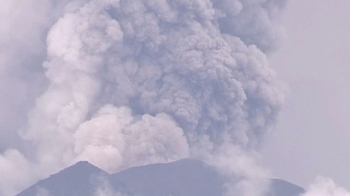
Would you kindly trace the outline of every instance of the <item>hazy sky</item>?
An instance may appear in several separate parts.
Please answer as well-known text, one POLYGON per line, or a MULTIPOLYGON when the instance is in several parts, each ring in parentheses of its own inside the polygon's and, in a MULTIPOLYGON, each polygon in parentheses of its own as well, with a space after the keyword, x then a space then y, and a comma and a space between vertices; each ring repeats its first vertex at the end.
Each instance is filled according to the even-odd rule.
POLYGON ((286 30, 287 36, 284 44, 270 59, 271 66, 276 70, 281 78, 289 84, 290 92, 281 113, 281 117, 273 133, 267 138, 263 151, 264 163, 273 170, 276 175, 297 184, 305 186, 311 182, 318 175, 332 177, 338 184, 350 189, 350 167, 350 90, 349 86, 350 76, 350 0, 292 0, 288 5, 281 22, 286 30))
MULTIPOLYGON (((263 172, 255 164, 255 151, 251 148, 273 124, 284 100, 284 91, 278 88, 280 83, 270 69, 265 53, 278 46, 281 30, 273 21, 287 0, 192 0, 188 1, 130 0, 45 0, 0 0, 0 149, 0 172, 6 172, 13 177, 12 181, 0 176, 0 188, 14 186, 8 193, 24 186, 78 160, 88 160, 104 169, 115 172, 132 166, 169 161, 187 157, 209 157, 222 165, 227 171, 232 170, 236 175, 255 176, 263 172), (34 171, 41 171, 40 177, 34 171)), ((273 132, 266 136, 262 151, 263 162, 276 176, 306 187, 319 175, 333 178, 337 183, 350 189, 350 157, 349 128, 350 120, 350 90, 347 86, 350 72, 349 64, 350 38, 350 0, 291 0, 280 21, 286 32, 285 43, 269 57, 271 67, 276 70, 279 78, 287 83, 290 89, 280 119, 273 132)))

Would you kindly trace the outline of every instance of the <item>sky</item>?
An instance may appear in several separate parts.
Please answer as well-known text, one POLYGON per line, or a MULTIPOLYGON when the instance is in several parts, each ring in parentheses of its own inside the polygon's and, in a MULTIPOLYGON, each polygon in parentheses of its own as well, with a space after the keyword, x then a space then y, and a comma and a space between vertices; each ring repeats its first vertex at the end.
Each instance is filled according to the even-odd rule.
POLYGON ((349 86, 350 78, 350 13, 350 0, 310 0, 306 1, 300 0, 292 0, 288 5, 282 17, 281 22, 286 32, 286 37, 280 49, 270 56, 270 65, 276 70, 278 74, 289 86, 289 91, 279 120, 274 130, 266 139, 262 151, 264 162, 278 176, 305 187, 309 184, 319 175, 330 177, 334 179, 336 183, 350 189, 350 171, 349 167, 350 163, 350 90, 349 86))
POLYGON ((321 187, 337 188, 333 180, 316 176, 330 177, 341 186, 350 189, 350 185, 347 181, 350 171, 346 166, 350 164, 348 137, 350 91, 347 87, 349 69, 350 27, 348 22, 350 2, 345 0, 332 1, 328 0, 293 1, 281 0, 254 1, 248 0, 178 0, 174 1, 156 0, 75 0, 69 1, 41 0, 0 0, 0 118, 0 171, 11 175, 11 180, 0 176, 0 194, 11 194, 28 185, 80 160, 86 160, 112 173, 134 166, 171 161, 189 157, 202 159, 231 175, 248 176, 246 181, 239 183, 226 192, 233 194, 256 195, 264 191, 265 186, 255 180, 255 176, 266 176, 268 172, 257 164, 259 156, 274 175, 306 187, 316 179, 316 184, 310 187, 310 195, 317 194, 321 187))

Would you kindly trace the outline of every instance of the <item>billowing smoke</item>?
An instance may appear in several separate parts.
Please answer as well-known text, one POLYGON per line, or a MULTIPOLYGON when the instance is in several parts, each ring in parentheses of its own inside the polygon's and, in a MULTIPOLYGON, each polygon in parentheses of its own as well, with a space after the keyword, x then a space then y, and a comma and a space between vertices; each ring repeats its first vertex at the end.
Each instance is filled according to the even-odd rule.
POLYGON ((322 177, 318 177, 315 182, 315 183, 310 186, 307 192, 301 195, 302 196, 350 196, 350 193, 345 189, 336 185, 334 181, 331 179, 322 177))
POLYGON ((114 188, 110 185, 109 181, 102 176, 94 176, 92 180, 96 182, 94 183, 96 187, 95 186, 94 196, 127 196, 127 194, 125 193, 119 192, 113 189, 114 188))
MULTIPOLYGON (((262 135, 272 128, 284 99, 284 94, 278 87, 278 79, 268 65, 266 54, 277 46, 282 33, 273 21, 285 4, 284 0, 117 0, 75 0, 63 5, 48 1, 44 7, 53 11, 38 15, 42 18, 51 15, 43 25, 35 28, 46 38, 46 53, 39 47, 38 57, 34 55, 32 63, 37 63, 40 56, 47 56, 34 77, 39 81, 45 81, 46 86, 35 85, 36 91, 31 94, 38 95, 28 115, 27 125, 20 133, 24 148, 6 150, 0 157, 0 171, 12 172, 19 169, 26 174, 26 178, 15 178, 11 182, 0 177, 0 195, 10 195, 32 182, 49 174, 80 160, 87 160, 109 172, 116 172, 129 167, 154 163, 167 162, 188 157, 201 158, 223 170, 230 168, 230 173, 249 177, 260 176, 265 173, 255 163, 255 147, 262 135)), ((248 179, 240 183, 230 191, 244 195, 259 195, 255 192, 246 193, 250 186, 260 186, 263 192, 264 183, 248 179)), ((5 67, 15 71, 22 68, 14 68, 4 62, 5 67)), ((38 38, 34 43, 41 43, 42 39, 38 38)))
POLYGON ((36 190, 35 196, 52 196, 52 195, 47 189, 40 187, 36 190))

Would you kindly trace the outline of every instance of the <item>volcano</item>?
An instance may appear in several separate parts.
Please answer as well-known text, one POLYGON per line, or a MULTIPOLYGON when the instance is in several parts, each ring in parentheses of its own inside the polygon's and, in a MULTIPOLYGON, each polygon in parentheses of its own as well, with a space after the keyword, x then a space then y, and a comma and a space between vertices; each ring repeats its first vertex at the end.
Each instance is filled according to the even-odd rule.
MULTIPOLYGON (((87 162, 79 162, 47 178, 42 180, 18 194, 17 196, 102 196, 112 196, 118 195, 127 196, 165 196, 169 195, 190 196, 219 196, 224 195, 224 191, 223 187, 228 179, 213 168, 201 161, 192 159, 185 159, 174 162, 161 164, 155 164, 131 168, 115 174, 110 174, 87 162)), ((297 196, 304 192, 303 188, 283 180, 277 179, 271 179, 270 189, 267 196, 297 196)))

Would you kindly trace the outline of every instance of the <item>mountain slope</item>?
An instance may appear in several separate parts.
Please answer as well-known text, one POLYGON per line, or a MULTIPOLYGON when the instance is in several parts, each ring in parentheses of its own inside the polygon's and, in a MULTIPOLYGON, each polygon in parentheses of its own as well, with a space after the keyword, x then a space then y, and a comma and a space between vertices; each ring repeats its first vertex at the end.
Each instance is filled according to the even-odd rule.
POLYGON ((271 196, 298 196, 305 191, 304 189, 298 186, 283 180, 279 179, 271 179, 270 191, 269 191, 268 195, 271 196))
POLYGON ((127 170, 113 175, 113 179, 118 179, 122 181, 132 190, 145 196, 183 195, 194 196, 204 196, 223 195, 222 186, 225 182, 224 178, 220 176, 217 172, 200 161, 188 159, 187 159, 165 164, 156 164, 133 168, 127 170))
MULTIPOLYGON (((219 196, 224 194, 223 186, 228 179, 221 175, 213 168, 200 161, 191 159, 184 159, 175 162, 163 164, 155 164, 131 168, 116 174, 110 175, 87 162, 80 162, 70 167, 39 182, 20 193, 16 196, 101 196, 116 196, 112 193, 120 193, 124 196, 129 196, 133 195, 142 196, 219 196), (97 190, 102 190, 109 194, 98 194, 97 190)), ((285 181, 277 179, 271 179, 271 189, 267 196, 297 196, 304 191, 302 188, 285 181)))
POLYGON ((18 196, 42 196, 40 195, 49 196, 92 196, 96 194, 98 189, 102 188, 103 189, 110 188, 115 191, 123 192, 127 192, 125 187, 122 182, 115 180, 113 185, 109 185, 109 174, 87 162, 79 162, 74 165, 63 170, 45 179, 40 181, 17 195, 18 196))
MULTIPOLYGON (((175 162, 164 164, 156 164, 132 168, 113 175, 112 180, 116 179, 124 182, 128 188, 145 196, 183 195, 184 196, 215 196, 224 195, 223 185, 228 181, 224 176, 221 175, 213 168, 200 161, 191 159, 184 159, 175 162)), ((278 179, 271 179, 270 189, 267 196, 297 196, 304 191, 304 189, 288 182, 278 179)))

